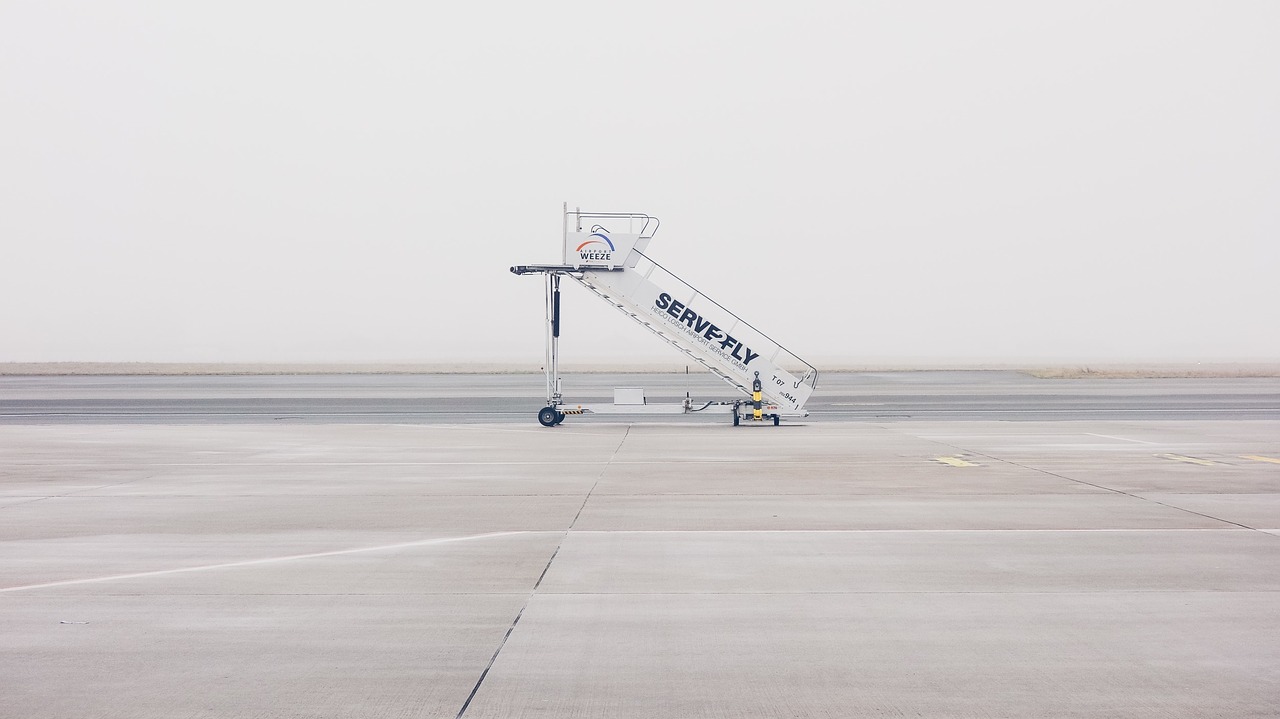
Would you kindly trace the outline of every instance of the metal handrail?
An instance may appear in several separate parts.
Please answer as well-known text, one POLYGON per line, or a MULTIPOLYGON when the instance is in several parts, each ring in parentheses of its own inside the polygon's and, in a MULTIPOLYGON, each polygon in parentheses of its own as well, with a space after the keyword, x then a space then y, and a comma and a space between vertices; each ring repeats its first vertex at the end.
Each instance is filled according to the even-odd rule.
POLYGON ((777 341, 710 297, 704 294, 688 282, 648 256, 637 250, 632 250, 650 263, 690 289, 698 296, 711 303, 731 317, 757 334, 772 343, 793 360, 804 367, 806 371, 796 384, 796 388, 807 383, 811 389, 815 389, 819 371, 811 364, 804 360, 777 341))
POLYGON ((655 235, 660 225, 660 219, 643 213, 590 212, 583 212, 579 210, 565 212, 566 217, 573 216, 578 220, 578 228, 580 232, 580 222, 582 218, 593 219, 616 219, 643 220, 644 222, 639 233, 640 237, 648 239, 655 235), (652 231, 648 230, 652 224, 652 231))

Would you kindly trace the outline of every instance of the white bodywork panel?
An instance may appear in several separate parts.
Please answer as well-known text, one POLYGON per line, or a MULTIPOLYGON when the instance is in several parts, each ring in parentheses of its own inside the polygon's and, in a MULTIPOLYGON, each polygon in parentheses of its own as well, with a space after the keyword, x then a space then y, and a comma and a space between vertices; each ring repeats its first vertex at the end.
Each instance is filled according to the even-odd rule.
POLYGON ((788 412, 801 412, 812 391, 812 386, 791 370, 804 371, 798 367, 787 367, 786 362, 805 366, 778 344, 637 251, 633 251, 622 270, 607 271, 584 270, 579 282, 652 331, 748 395, 758 372, 764 399, 788 412))
POLYGON ((626 259, 628 267, 634 267, 639 257, 633 250, 643 253, 652 237, 642 237, 638 234, 618 233, 599 230, 592 232, 573 232, 566 235, 564 249, 565 264, 578 268, 588 268, 592 267, 613 268, 621 266, 626 259))
POLYGON ((614 405, 645 405, 646 402, 643 388, 614 388, 614 405))

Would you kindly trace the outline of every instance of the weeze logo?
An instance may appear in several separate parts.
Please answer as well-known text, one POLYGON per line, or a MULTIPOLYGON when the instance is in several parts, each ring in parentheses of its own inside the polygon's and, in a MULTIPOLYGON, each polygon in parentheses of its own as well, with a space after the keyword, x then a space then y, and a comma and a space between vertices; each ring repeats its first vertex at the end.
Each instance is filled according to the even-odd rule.
POLYGON ((590 239, 577 246, 576 251, 582 261, 612 261, 615 248, 611 240, 604 234, 596 232, 590 235, 590 239))

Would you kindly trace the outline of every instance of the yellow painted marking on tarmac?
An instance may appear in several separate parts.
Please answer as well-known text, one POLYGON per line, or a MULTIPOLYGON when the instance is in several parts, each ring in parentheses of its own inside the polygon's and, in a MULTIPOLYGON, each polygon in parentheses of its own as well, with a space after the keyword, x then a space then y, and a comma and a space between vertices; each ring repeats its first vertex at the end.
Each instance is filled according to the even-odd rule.
POLYGON ((1271 457, 1251 455, 1246 455, 1241 458, 1257 461, 1278 464, 1280 464, 1280 459, 1271 457))
POLYGON ((968 467, 979 466, 975 464, 956 457, 939 457, 934 460, 947 465, 955 467, 968 467))
POLYGON ((1175 454, 1157 454, 1156 457, 1176 461, 1206 466, 1215 466, 1217 463, 1207 460, 1175 454))

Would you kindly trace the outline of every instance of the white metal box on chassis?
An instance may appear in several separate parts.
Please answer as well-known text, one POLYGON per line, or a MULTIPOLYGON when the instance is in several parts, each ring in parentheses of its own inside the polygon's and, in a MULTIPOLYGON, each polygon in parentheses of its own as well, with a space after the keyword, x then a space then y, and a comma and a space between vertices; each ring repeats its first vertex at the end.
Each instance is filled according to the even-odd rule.
POLYGON ((635 267, 641 253, 647 248, 650 238, 638 234, 609 232, 602 227, 589 233, 581 232, 567 233, 564 245, 564 264, 577 268, 599 268, 612 269, 620 267, 635 267))

